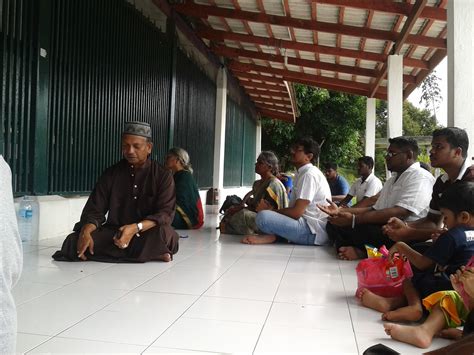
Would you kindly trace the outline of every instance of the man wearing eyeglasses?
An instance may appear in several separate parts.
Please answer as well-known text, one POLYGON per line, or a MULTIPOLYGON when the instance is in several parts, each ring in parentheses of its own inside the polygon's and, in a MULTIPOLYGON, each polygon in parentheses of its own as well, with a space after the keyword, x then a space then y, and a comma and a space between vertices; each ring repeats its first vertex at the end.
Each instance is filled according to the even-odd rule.
POLYGON ((421 167, 417 160, 419 149, 416 140, 406 137, 397 137, 388 140, 390 144, 387 150, 386 157, 387 168, 392 172, 392 176, 385 184, 375 205, 371 207, 353 208, 339 208, 333 203, 329 206, 319 206, 321 210, 330 215, 327 230, 329 237, 335 244, 340 259, 353 260, 366 257, 365 245, 369 244, 375 247, 385 246, 390 247, 395 243, 383 234, 382 227, 391 217, 396 217, 405 222, 415 221, 426 216, 428 212, 434 178, 430 173, 421 167))
POLYGON ((421 219, 407 223, 397 218, 391 218, 383 228, 384 233, 393 241, 416 242, 423 242, 443 232, 442 228, 443 220, 439 206, 439 200, 444 190, 452 184, 461 181, 474 181, 474 168, 467 157, 467 153, 469 145, 469 139, 465 130, 455 127, 447 127, 434 131, 430 151, 430 156, 431 166, 443 169, 445 173, 440 176, 436 181, 433 187, 428 216, 421 219))

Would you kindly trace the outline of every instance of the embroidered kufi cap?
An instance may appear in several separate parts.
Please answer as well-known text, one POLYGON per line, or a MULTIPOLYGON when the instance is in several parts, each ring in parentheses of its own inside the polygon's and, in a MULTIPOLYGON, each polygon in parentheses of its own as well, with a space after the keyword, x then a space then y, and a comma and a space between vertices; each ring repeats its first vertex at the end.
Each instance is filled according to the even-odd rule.
POLYGON ((132 122, 126 122, 125 125, 124 129, 123 134, 134 135, 140 136, 151 139, 152 135, 151 134, 151 128, 149 123, 143 122, 139 122, 136 121, 132 122))

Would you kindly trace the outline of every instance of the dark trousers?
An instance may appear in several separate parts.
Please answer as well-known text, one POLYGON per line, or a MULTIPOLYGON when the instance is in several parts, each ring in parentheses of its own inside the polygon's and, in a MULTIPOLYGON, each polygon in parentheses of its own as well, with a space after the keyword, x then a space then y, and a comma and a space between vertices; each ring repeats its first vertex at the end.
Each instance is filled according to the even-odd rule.
MULTIPOLYGON (((91 255, 87 250, 85 254, 88 260, 107 262, 143 262, 155 260, 159 260, 160 256, 166 253, 172 255, 178 252, 178 248, 179 236, 170 225, 157 226, 141 233, 140 237, 134 237, 127 248, 123 249, 118 248, 114 243, 113 238, 118 231, 118 227, 105 225, 91 233, 94 243, 94 255, 91 255)), ((61 249, 52 256, 56 261, 81 261, 77 256, 77 245, 79 236, 79 232, 75 232, 66 237, 61 249)))
POLYGON ((335 246, 337 251, 341 246, 352 246, 366 253, 365 245, 370 245, 379 249, 384 244, 388 249, 395 243, 382 233, 381 225, 368 224, 356 225, 354 229, 347 227, 340 227, 327 223, 326 229, 330 240, 335 246))

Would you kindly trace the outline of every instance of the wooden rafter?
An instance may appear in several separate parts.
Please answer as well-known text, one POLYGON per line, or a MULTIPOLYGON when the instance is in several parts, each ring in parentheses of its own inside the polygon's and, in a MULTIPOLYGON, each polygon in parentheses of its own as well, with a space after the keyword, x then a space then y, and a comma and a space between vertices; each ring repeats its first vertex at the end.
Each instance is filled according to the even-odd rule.
MULTIPOLYGON (((413 7, 413 11, 407 19, 400 33, 400 37, 395 43, 392 48, 392 54, 399 54, 402 47, 406 42, 411 31, 415 23, 424 7, 426 6, 427 0, 418 0, 413 7)), ((387 74, 388 69, 388 65, 384 64, 380 74, 376 81, 374 83, 370 91, 370 98, 374 95, 381 83, 384 78, 387 74)))
MULTIPOLYGON (((314 2, 325 4, 363 9, 408 16, 413 12, 413 5, 406 3, 395 2, 391 0, 311 0, 314 2)), ((444 8, 434 7, 425 7, 420 14, 420 18, 425 18, 442 21, 447 21, 447 12, 444 8)))
MULTIPOLYGON (((378 77, 380 74, 377 70, 361 68, 356 68, 352 66, 316 61, 315 60, 301 59, 291 57, 287 57, 287 63, 292 65, 316 69, 320 69, 328 71, 338 72, 374 78, 378 77)), ((212 48, 217 55, 221 55, 231 59, 238 57, 243 57, 257 59, 280 63, 284 63, 285 59, 283 56, 257 52, 221 46, 212 48)), ((404 75, 404 81, 408 83, 414 83, 414 78, 408 75, 404 75)))
POLYGON ((277 77, 265 75, 256 74, 239 72, 235 72, 233 73, 237 78, 242 78, 256 80, 264 82, 274 83, 278 83, 282 84, 283 83, 283 79, 277 77))
MULTIPOLYGON (((322 76, 313 75, 286 70, 261 66, 233 61, 228 64, 228 67, 235 72, 241 71, 246 72, 251 71, 275 74, 281 76, 288 81, 326 88, 332 90, 337 90, 367 96, 371 85, 358 82, 353 82, 349 80, 336 79, 322 76)), ((387 97, 381 87, 376 97, 387 97)))
MULTIPOLYGON (((215 30, 209 28, 205 29, 202 28, 196 31, 200 37, 215 41, 223 42, 227 40, 257 44, 278 48, 284 48, 297 50, 320 54, 325 54, 353 58, 358 58, 364 60, 384 63, 387 59, 387 55, 382 53, 376 53, 365 51, 356 50, 311 44, 265 37, 259 36, 253 36, 237 33, 215 30)), ((423 69, 428 69, 428 62, 416 59, 408 58, 404 60, 405 65, 412 67, 423 69)))
POLYGON ((292 123, 296 120, 294 116, 290 114, 286 114, 278 111, 268 110, 270 109, 259 108, 259 112, 260 112, 262 116, 264 116, 285 121, 292 123))
MULTIPOLYGON (((243 20, 259 23, 276 25, 317 31, 359 37, 363 37, 380 40, 389 40, 395 42, 399 36, 397 32, 374 29, 365 29, 360 27, 347 25, 342 25, 331 23, 279 16, 262 13, 223 8, 212 6, 200 5, 193 3, 186 3, 188 4, 175 5, 175 10, 188 16, 204 18, 212 16, 243 20)), ((444 49, 446 49, 446 41, 442 39, 425 36, 415 35, 408 35, 406 41, 408 43, 444 49)))

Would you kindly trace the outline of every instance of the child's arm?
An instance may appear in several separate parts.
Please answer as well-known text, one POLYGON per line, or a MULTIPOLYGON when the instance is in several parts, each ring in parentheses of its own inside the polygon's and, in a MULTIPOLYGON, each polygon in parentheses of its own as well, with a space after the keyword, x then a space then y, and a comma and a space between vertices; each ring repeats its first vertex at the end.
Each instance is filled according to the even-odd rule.
POLYGON ((394 253, 399 253, 407 258, 411 264, 421 271, 426 270, 434 266, 435 262, 431 259, 421 254, 413 249, 404 242, 398 242, 389 250, 391 259, 394 253))

